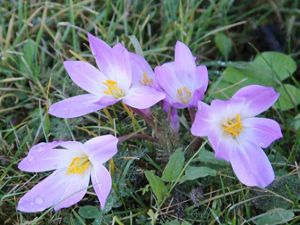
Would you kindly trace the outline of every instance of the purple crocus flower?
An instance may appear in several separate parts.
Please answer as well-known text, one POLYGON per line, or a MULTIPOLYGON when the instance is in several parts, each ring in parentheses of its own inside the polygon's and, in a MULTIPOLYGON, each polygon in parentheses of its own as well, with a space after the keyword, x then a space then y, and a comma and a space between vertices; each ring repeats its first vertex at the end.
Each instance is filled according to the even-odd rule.
POLYGON ((69 98, 54 104, 49 108, 49 113, 55 116, 63 118, 72 118, 81 116, 101 109, 120 101, 129 106, 138 109, 145 109, 150 107, 165 98, 165 94, 154 89, 148 86, 138 86, 132 85, 132 75, 133 77, 132 65, 129 52, 122 44, 118 43, 112 48, 103 41, 90 34, 88 36, 91 50, 96 60, 99 70, 87 62, 77 61, 65 61, 64 64, 65 68, 73 81, 80 87, 90 93, 69 98))
POLYGON ((174 108, 178 108, 197 107, 197 102, 203 99, 204 94, 207 88, 208 82, 208 72, 206 66, 196 66, 195 59, 192 54, 190 50, 186 45, 179 41, 177 41, 175 48, 175 62, 169 62, 155 68, 155 75, 158 82, 161 87, 166 93, 166 97, 165 101, 174 108))
POLYGON ((164 110, 168 113, 171 124, 172 129, 176 132, 179 128, 179 121, 176 109, 180 109, 187 108, 197 107, 197 102, 203 99, 203 97, 208 85, 208 72, 206 66, 196 66, 195 59, 190 50, 183 42, 177 41, 175 48, 175 62, 169 62, 155 68, 155 77, 158 82, 159 86, 163 89, 166 94, 165 102, 164 106, 164 110))
POLYGON ((262 149, 267 147, 274 141, 282 137, 280 126, 276 121, 265 118, 257 118, 255 116, 265 111, 275 103, 279 95, 273 88, 256 85, 251 85, 242 88, 234 94, 232 98, 226 101, 220 100, 213 100, 210 106, 202 102, 198 102, 198 111, 194 122, 191 129, 192 134, 196 136, 207 136, 210 143, 215 152, 216 158, 223 159, 230 162, 233 169, 238 179, 244 184, 248 186, 257 186, 263 188, 270 184, 274 179, 274 172, 270 163, 266 155, 262 149))
POLYGON ((86 193, 91 178, 93 186, 101 205, 102 210, 104 208, 106 200, 111 190, 112 182, 110 174, 103 164, 117 153, 117 147, 118 139, 111 135, 106 135, 93 138, 83 144, 75 141, 56 141, 48 143, 41 143, 36 145, 31 148, 26 158, 21 161, 18 166, 20 170, 31 172, 39 172, 55 170, 52 174, 43 180, 34 187, 20 199, 17 209, 24 212, 38 212, 46 209, 52 207, 56 210, 63 208, 69 207, 80 201, 86 193))

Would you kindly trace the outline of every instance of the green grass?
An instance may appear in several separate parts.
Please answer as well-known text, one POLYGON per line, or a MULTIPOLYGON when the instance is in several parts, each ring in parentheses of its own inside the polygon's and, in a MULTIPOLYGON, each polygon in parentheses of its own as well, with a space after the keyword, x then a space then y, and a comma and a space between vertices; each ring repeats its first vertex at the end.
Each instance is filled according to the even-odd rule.
MULTIPOLYGON (((159 207, 144 174, 144 170, 155 170, 156 175, 160 176, 172 152, 179 148, 185 148, 190 145, 193 139, 189 132, 190 120, 187 112, 181 111, 181 128, 179 136, 172 135, 167 128, 167 122, 158 107, 154 111, 158 125, 163 128, 164 135, 155 143, 150 141, 132 138, 119 144, 119 152, 110 168, 114 170, 113 178, 114 184, 106 209, 102 212, 95 211, 93 220, 88 218, 85 205, 99 206, 91 187, 83 200, 75 206, 55 213, 51 210, 35 214, 24 214, 16 211, 17 202, 21 196, 46 175, 46 173, 31 174, 18 171, 17 164, 27 153, 30 147, 39 142, 59 139, 84 141, 94 136, 110 133, 119 136, 136 133, 154 137, 149 127, 139 115, 129 116, 120 104, 108 108, 108 113, 101 111, 75 119, 64 120, 47 115, 47 111, 50 104, 82 92, 69 78, 63 67, 63 61, 67 59, 84 59, 94 64, 88 45, 86 31, 95 34, 110 44, 122 42, 132 51, 141 51, 153 67, 166 61, 173 59, 173 50, 176 40, 180 40, 188 44, 197 58, 198 63, 207 64, 209 71, 210 89, 205 100, 210 101, 221 87, 222 71, 228 66, 240 61, 251 61, 257 53, 271 49, 263 42, 267 39, 257 31, 259 27, 274 23, 280 30, 283 51, 299 63, 299 31, 300 2, 279 0, 261 1, 244 1, 212 0, 208 1, 190 0, 185 1, 169 0, 162 1, 114 0, 97 1, 93 0, 77 1, 73 0, 57 1, 0 1, 0 186, 0 224, 151 224, 151 218, 157 217, 157 225, 176 219, 194 224, 251 224, 259 215, 275 208, 284 208, 295 214, 288 224, 300 224, 300 175, 298 166, 299 162, 300 130, 299 110, 297 106, 285 111, 273 108, 268 111, 266 115, 279 121, 285 136, 266 150, 275 170, 277 177, 273 185, 266 191, 245 187, 238 182, 228 165, 214 162, 205 163, 200 160, 192 161, 193 165, 205 165, 217 171, 217 176, 209 176, 180 184, 176 184, 170 196, 159 207), (233 46, 227 61, 218 49, 214 41, 215 35, 221 32, 232 40, 233 46)), ((292 75, 285 82, 299 88, 299 70, 292 75)), ((185 164, 198 149, 188 148, 185 152, 185 164)), ((205 149, 211 151, 209 146, 205 144, 205 149)))

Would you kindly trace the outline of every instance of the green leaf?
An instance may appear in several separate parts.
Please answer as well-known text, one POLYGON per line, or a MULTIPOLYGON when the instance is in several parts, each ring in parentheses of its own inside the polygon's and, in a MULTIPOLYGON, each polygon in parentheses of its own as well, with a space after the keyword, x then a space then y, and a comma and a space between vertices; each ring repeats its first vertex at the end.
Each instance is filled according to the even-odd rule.
POLYGON ((243 62, 238 64, 230 65, 223 71, 221 80, 216 89, 210 89, 215 91, 211 94, 213 94, 214 98, 229 98, 234 93, 241 88, 247 85, 255 84, 259 85, 272 86, 276 89, 278 89, 278 83, 287 78, 296 71, 296 64, 294 60, 289 56, 281 53, 275 52, 264 52, 256 57, 254 61, 247 63, 243 62))
POLYGON ((294 218, 294 214, 293 211, 280 208, 275 208, 277 209, 274 209, 255 217, 255 219, 253 219, 253 222, 258 225, 271 225, 282 224, 287 222, 294 218))
POLYGON ((99 217, 100 215, 101 217, 101 213, 98 207, 93 206, 89 205, 84 206, 80 207, 78 212, 81 217, 88 219, 95 219, 99 217))
POLYGON ((173 221, 168 221, 163 224, 164 225, 181 225, 181 223, 177 220, 171 220, 173 221))
POLYGON ((277 79, 277 78, 281 81, 285 80, 287 78, 296 71, 297 67, 297 65, 295 61, 289 56, 282 53, 276 52, 264 52, 256 57, 253 63, 257 68, 262 70, 264 73, 268 74, 275 79, 277 79))
POLYGON ((300 128, 300 114, 297 114, 294 118, 293 122, 292 123, 292 124, 294 128, 294 129, 299 130, 300 128))
POLYGON ((200 178, 202 178, 208 176, 215 176, 217 175, 217 171, 213 169, 206 167, 199 167, 191 166, 186 169, 185 174, 182 178, 180 182, 181 183, 182 183, 188 180, 194 180, 200 178))
POLYGON ((181 149, 177 149, 171 156, 163 172, 162 176, 162 180, 172 182, 170 181, 175 181, 179 175, 184 165, 184 154, 181 149))
POLYGON ((283 84, 278 90, 280 94, 279 100, 276 102, 275 107, 276 107, 283 111, 291 109, 298 105, 300 102, 300 89, 299 89, 292 85, 288 84, 283 84))
POLYGON ((20 71, 26 74, 29 74, 33 78, 37 78, 37 77, 39 74, 39 70, 40 68, 37 62, 37 48, 36 44, 32 39, 28 39, 25 44, 22 50, 23 55, 20 62, 19 67, 20 65, 20 71))
POLYGON ((168 190, 167 192, 167 188, 161 178, 155 175, 156 174, 152 171, 145 171, 145 175, 149 183, 151 188, 157 199, 158 204, 166 197, 168 190))
POLYGON ((217 33, 215 36, 214 40, 217 47, 221 53, 225 58, 227 60, 232 49, 232 43, 231 39, 227 37, 224 33, 217 33))
POLYGON ((209 151, 205 149, 202 149, 199 153, 198 157, 196 158, 198 162, 199 161, 205 163, 209 163, 219 165, 227 165, 226 161, 222 160, 218 160, 215 158, 215 154, 214 153, 209 151))

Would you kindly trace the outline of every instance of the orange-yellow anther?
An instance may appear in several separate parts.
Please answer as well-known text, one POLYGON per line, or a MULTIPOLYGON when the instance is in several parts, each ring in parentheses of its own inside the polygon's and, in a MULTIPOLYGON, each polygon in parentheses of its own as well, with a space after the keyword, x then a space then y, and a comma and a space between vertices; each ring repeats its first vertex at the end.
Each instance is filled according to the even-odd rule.
POLYGON ((153 79, 149 78, 146 72, 144 72, 143 75, 143 77, 140 81, 141 84, 147 86, 149 86, 153 84, 153 79))
POLYGON ((227 133, 231 135, 231 136, 235 138, 240 135, 241 132, 243 128, 240 114, 238 114, 237 113, 236 118, 228 120, 223 125, 223 130, 227 133))
POLYGON ((82 174, 89 168, 90 164, 90 162, 87 156, 85 155, 84 155, 80 157, 75 157, 70 164, 67 169, 67 173, 68 175, 73 174, 82 174))
POLYGON ((118 85, 116 81, 112 80, 107 80, 104 82, 103 83, 107 88, 104 92, 104 94, 113 96, 115 98, 120 98, 124 96, 124 92, 118 85))
POLYGON ((177 97, 180 101, 180 102, 184 104, 188 104, 190 101, 192 97, 192 94, 190 90, 185 86, 182 87, 178 89, 177 90, 177 97))

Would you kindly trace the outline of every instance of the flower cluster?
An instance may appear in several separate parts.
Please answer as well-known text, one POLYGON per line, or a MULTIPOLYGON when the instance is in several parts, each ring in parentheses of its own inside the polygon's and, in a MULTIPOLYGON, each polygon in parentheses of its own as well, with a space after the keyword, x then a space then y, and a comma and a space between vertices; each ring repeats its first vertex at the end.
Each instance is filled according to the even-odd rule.
MULTIPOLYGON (((206 66, 197 66, 193 55, 188 47, 178 40, 175 47, 175 58, 173 62, 168 62, 153 69, 142 56, 129 52, 123 45, 119 43, 112 47, 89 33, 88 37, 91 50, 96 60, 97 68, 86 62, 78 61, 65 61, 64 66, 73 82, 89 93, 68 98, 52 105, 49 110, 49 114, 62 118, 72 118, 81 116, 97 111, 121 101, 130 108, 150 113, 149 108, 161 101, 173 131, 177 132, 179 128, 179 122, 177 114, 177 109, 198 109, 191 128, 191 133, 196 136, 207 137, 209 142, 215 153, 216 158, 223 159, 230 163, 238 179, 245 185, 264 188, 274 180, 274 173, 271 165, 266 155, 262 149, 267 147, 274 141, 282 136, 279 124, 274 120, 255 117, 273 105, 280 95, 272 88, 255 85, 246 86, 238 91, 228 100, 213 100, 210 106, 203 102, 204 95, 208 85, 208 72, 206 66)), ((37 144, 31 148, 27 156, 19 164, 19 169, 29 172, 55 171, 35 186, 19 200, 18 210, 25 212, 36 212, 51 208, 57 210, 73 205, 82 199, 86 193, 91 179, 92 185, 103 209, 111 189, 112 183, 111 175, 103 164, 114 156, 117 152, 118 139, 110 134, 93 138, 84 143, 73 141, 58 141, 37 144)))

